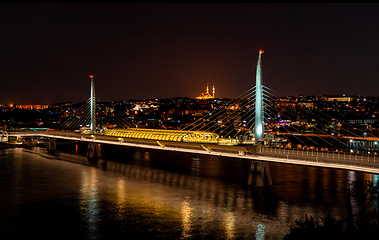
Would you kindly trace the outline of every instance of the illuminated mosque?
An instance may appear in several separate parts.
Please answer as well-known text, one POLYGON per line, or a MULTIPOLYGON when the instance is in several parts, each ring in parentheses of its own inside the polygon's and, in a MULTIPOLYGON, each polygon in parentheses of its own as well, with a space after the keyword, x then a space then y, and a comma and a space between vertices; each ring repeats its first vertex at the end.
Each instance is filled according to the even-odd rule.
POLYGON ((208 84, 207 83, 207 87, 205 91, 204 91, 197 97, 195 98, 198 99, 204 100, 207 99, 211 99, 215 98, 215 88, 213 85, 213 97, 209 92, 208 84))

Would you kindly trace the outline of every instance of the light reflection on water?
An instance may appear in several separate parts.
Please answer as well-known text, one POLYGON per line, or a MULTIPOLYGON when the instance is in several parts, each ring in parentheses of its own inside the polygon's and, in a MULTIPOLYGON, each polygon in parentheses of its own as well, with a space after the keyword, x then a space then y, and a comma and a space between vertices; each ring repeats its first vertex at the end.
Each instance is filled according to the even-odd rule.
MULTIPOLYGON (((207 235, 216 234, 215 238, 234 239, 244 234, 246 238, 254 235, 257 223, 250 219, 259 219, 261 215, 256 216, 252 209, 254 200, 248 197, 241 186, 234 185, 230 186, 226 183, 220 183, 211 179, 203 179, 199 176, 187 175, 155 169, 150 169, 135 165, 99 160, 96 166, 83 174, 81 193, 82 202, 89 224, 97 221, 92 220, 99 217, 99 210, 96 204, 99 200, 97 192, 106 187, 108 195, 107 199, 115 203, 115 215, 119 221, 122 221, 127 209, 134 208, 153 218, 158 217, 158 221, 171 222, 179 221, 181 225, 181 236, 186 239, 200 233, 207 235), (104 178, 104 173, 109 177, 109 172, 116 182, 114 188, 111 183, 100 182, 97 178, 104 178), (237 232, 237 228, 242 229, 242 232, 237 232), (104 171, 99 175, 100 168, 104 171)), ((273 225, 273 230, 285 232, 287 227, 285 223, 265 217, 267 223, 273 225)), ((280 239, 280 235, 275 237, 278 233, 272 232, 273 239, 280 239)), ((90 231, 96 233, 96 224, 90 231)))
POLYGON ((95 168, 92 168, 82 172, 82 182, 80 190, 80 207, 83 212, 82 215, 85 220, 87 224, 87 228, 90 236, 96 237, 98 231, 97 226, 98 219, 100 214, 98 194, 97 190, 98 186, 97 172, 95 168))
MULTIPOLYGON (((50 155, 44 149, 36 148, 32 150, 10 149, 0 151, 0 173, 7 172, 6 159, 12 168, 12 176, 8 176, 13 188, 9 190, 6 186, 1 189, 11 198, 0 198, 4 204, 12 204, 10 200, 18 199, 20 205, 33 206, 34 202, 27 202, 28 195, 33 196, 37 202, 45 202, 47 197, 54 199, 54 207, 68 206, 66 202, 60 202, 63 197, 73 206, 78 206, 78 212, 72 211, 69 215, 90 240, 104 237, 115 238, 122 236, 138 236, 146 233, 150 237, 170 239, 187 238, 231 239, 241 238, 248 239, 281 239, 288 230, 288 224, 307 215, 319 218, 330 212, 335 216, 343 218, 346 213, 345 190, 352 181, 366 179, 372 180, 378 185, 378 175, 365 174, 357 172, 276 164, 269 164, 273 176, 274 186, 270 188, 251 188, 238 181, 239 178, 248 178, 243 172, 246 164, 248 170, 249 163, 227 159, 211 158, 182 154, 177 161, 169 162, 156 158, 156 153, 139 150, 120 156, 125 162, 106 161, 101 159, 89 166, 87 159, 80 156, 61 153, 50 155), (46 193, 36 196, 35 192, 40 192, 48 186, 46 193)), ((355 213, 359 207, 353 198, 352 205, 355 213)), ((2 217, 0 213, 0 220, 7 218, 10 213, 6 212, 2 217)), ((9 227, 9 231, 15 230, 9 227)))
POLYGON ((264 240, 265 238, 265 227, 264 225, 259 223, 256 227, 256 232, 255 236, 256 240, 264 240))
POLYGON ((234 239, 235 237, 235 217, 233 213, 228 211, 225 214, 224 220, 225 224, 226 234, 226 239, 234 239))
POLYGON ((182 236, 183 238, 187 238, 191 237, 191 216, 192 209, 187 201, 183 201, 181 209, 182 216, 181 217, 182 221, 182 225, 183 229, 182 236))

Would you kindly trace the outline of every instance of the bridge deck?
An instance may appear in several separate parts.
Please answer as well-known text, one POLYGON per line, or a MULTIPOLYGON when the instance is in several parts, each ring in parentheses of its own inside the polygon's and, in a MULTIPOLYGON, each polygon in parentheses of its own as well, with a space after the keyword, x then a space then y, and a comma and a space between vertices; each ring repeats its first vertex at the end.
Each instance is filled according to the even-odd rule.
POLYGON ((230 146, 210 144, 203 144, 212 150, 211 152, 207 151, 200 146, 200 143, 179 142, 159 141, 164 143, 165 147, 158 145, 156 140, 142 139, 124 139, 124 141, 119 141, 117 137, 97 135, 93 137, 90 135, 61 131, 45 132, 26 132, 8 133, 8 136, 39 136, 51 138, 56 138, 79 141, 83 141, 126 146, 148 148, 153 149, 184 152, 200 154, 205 154, 237 158, 242 158, 255 161, 263 161, 311 166, 335 168, 373 173, 379 174, 379 162, 375 159, 361 155, 321 155, 314 155, 314 153, 307 152, 300 155, 299 151, 295 153, 287 150, 277 150, 273 151, 274 148, 264 148, 264 152, 257 154, 246 154, 246 147, 242 146, 230 146))

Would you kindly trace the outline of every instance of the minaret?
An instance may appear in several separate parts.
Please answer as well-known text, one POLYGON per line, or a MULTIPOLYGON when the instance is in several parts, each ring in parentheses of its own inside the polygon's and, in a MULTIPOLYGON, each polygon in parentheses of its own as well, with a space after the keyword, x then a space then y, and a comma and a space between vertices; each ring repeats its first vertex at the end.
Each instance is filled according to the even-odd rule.
POLYGON ((213 98, 215 98, 215 87, 213 85, 213 98))
POLYGON ((208 82, 207 84, 207 88, 206 91, 207 89, 207 94, 209 94, 208 82))
POLYGON ((256 89, 255 110, 255 141, 258 142, 262 140, 264 135, 264 131, 263 106, 263 101, 262 80, 261 59, 261 54, 265 51, 261 50, 260 49, 258 60, 256 74, 256 89))
POLYGON ((95 134, 96 132, 96 127, 95 110, 96 106, 95 97, 95 92, 94 77, 93 75, 90 75, 91 83, 91 126, 90 124, 92 134, 95 134))

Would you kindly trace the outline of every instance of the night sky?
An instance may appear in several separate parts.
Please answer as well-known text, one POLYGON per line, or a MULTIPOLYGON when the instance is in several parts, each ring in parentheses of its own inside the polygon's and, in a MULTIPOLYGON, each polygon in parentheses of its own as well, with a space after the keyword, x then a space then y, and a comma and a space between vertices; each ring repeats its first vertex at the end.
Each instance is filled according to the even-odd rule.
POLYGON ((115 100, 182 97, 196 97, 205 89, 207 84, 216 86, 216 98, 236 97, 255 85, 255 74, 259 48, 265 51, 262 58, 263 84, 284 95, 356 95, 379 96, 379 4, 0 4, 0 104, 22 103, 26 104, 39 103, 76 102, 88 100, 90 93, 90 74, 95 75, 96 97, 102 101, 115 100))

